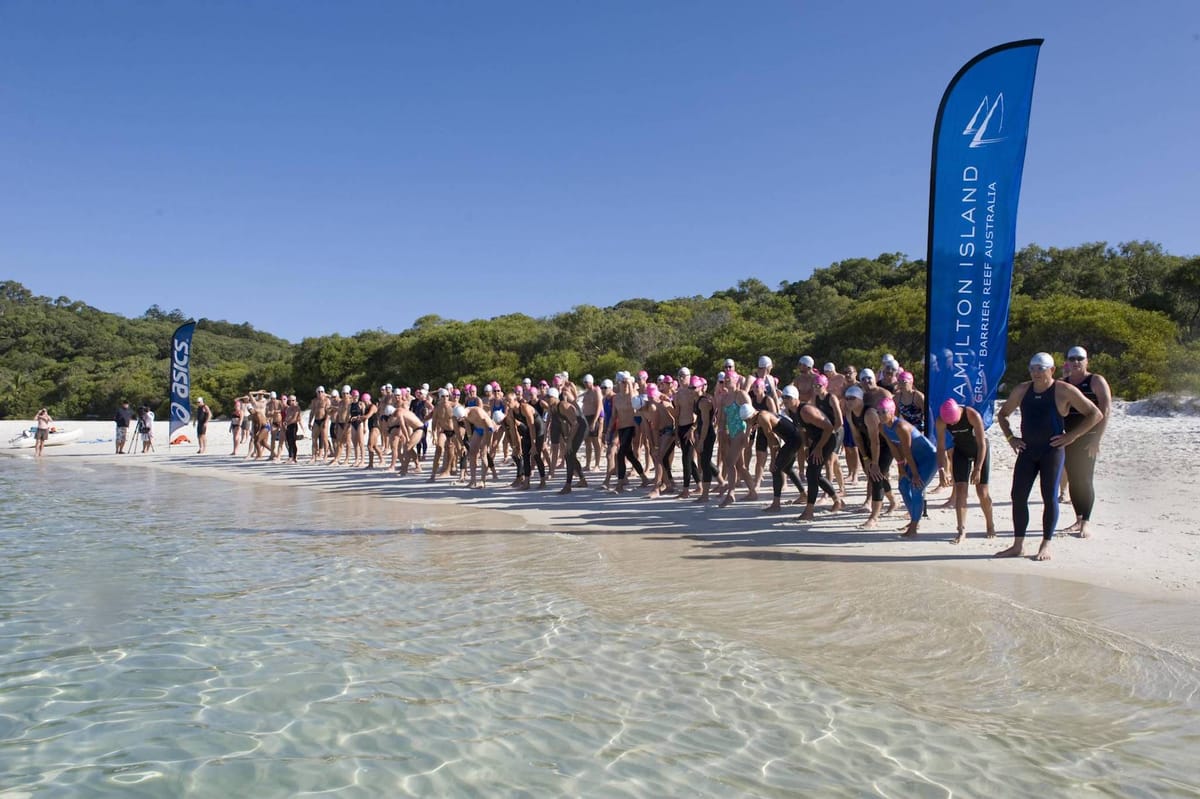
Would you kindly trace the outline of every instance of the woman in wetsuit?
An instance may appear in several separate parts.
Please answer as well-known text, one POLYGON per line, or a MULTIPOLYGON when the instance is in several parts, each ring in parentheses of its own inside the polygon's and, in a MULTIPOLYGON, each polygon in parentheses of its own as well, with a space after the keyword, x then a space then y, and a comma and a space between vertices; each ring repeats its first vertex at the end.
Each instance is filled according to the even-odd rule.
POLYGON ((1067 382, 1054 380, 1054 360, 1048 353, 1040 352, 1031 359, 1029 368, 1032 380, 1017 385, 996 416, 1007 440, 1018 456, 1014 467, 1011 499, 1014 528, 1014 543, 995 557, 1019 557, 1023 555, 1024 539, 1029 521, 1028 497, 1035 481, 1039 483, 1044 506, 1042 522, 1043 540, 1035 560, 1050 560, 1050 546, 1058 516, 1058 483, 1064 459, 1063 447, 1071 445, 1104 418, 1099 408, 1084 396, 1079 389, 1067 382), (1070 433, 1065 432, 1063 418, 1072 407, 1085 417, 1070 433), (1019 408, 1021 412, 1021 437, 1013 436, 1008 417, 1019 408))
POLYGON ((865 407, 863 387, 855 385, 847 388, 843 400, 850 423, 851 433, 864 471, 868 479, 867 497, 870 504, 870 516, 859 528, 870 529, 877 527, 881 516, 884 497, 889 501, 888 514, 894 508, 895 502, 887 476, 892 462, 891 450, 881 439, 876 411, 865 407))
MULTIPOLYGON (((1082 538, 1091 537, 1090 518, 1095 502, 1094 479, 1095 464, 1111 407, 1111 390, 1105 378, 1088 370, 1088 352, 1083 347, 1075 346, 1069 350, 1067 356, 1065 380, 1080 390, 1083 395, 1099 408, 1103 416, 1102 420, 1065 448, 1065 465, 1071 502, 1077 519, 1064 531, 1076 533, 1082 538)), ((1085 417, 1072 407, 1064 419, 1066 432, 1074 432, 1085 417)))
MULTIPOLYGON (((791 417, 761 409, 756 416, 757 434, 763 437, 772 453, 770 472, 772 483, 773 500, 763 511, 769 513, 781 511, 781 497, 785 476, 791 479, 797 490, 804 492, 805 488, 795 467, 797 456, 802 446, 802 439, 799 427, 791 417)), ((782 399, 786 410, 793 412, 797 411, 799 393, 795 386, 789 385, 782 388, 782 399)))
POLYGON ((882 416, 880 430, 898 465, 900 474, 899 490, 910 517, 909 524, 901 537, 912 538, 917 536, 919 523, 924 510, 924 490, 929 481, 936 473, 937 465, 936 446, 912 425, 897 415, 895 401, 891 398, 883 398, 877 407, 876 414, 882 416))
POLYGON ((806 521, 812 520, 819 489, 824 491, 833 501, 833 511, 840 511, 845 503, 824 475, 827 466, 833 457, 836 447, 836 430, 841 428, 841 411, 837 399, 828 392, 828 379, 823 373, 814 377, 814 397, 812 401, 797 408, 799 418, 804 426, 809 447, 806 460, 806 508, 800 519, 806 521))
POLYGON ((966 539, 965 526, 967 503, 966 494, 968 484, 974 484, 985 519, 987 538, 995 538, 995 532, 989 487, 990 451, 982 417, 974 408, 961 406, 954 399, 948 399, 939 407, 939 417, 935 425, 938 465, 944 462, 947 436, 951 442, 951 470, 954 488, 953 498, 957 520, 957 536, 952 543, 957 544, 966 539))

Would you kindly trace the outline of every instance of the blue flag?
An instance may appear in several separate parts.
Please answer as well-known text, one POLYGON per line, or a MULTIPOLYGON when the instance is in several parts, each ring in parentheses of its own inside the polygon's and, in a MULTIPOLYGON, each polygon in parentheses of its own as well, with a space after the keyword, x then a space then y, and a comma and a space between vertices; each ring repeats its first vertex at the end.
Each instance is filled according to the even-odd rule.
POLYGON ((190 399, 190 366, 193 332, 196 325, 193 321, 178 327, 173 336, 171 352, 170 387, 170 414, 169 441, 174 440, 177 429, 186 427, 191 422, 190 399))
POLYGON ((993 407, 1006 366, 1007 335, 1018 204, 1037 60, 1042 39, 1006 43, 980 54, 965 65, 948 85, 938 112, 933 139, 927 267, 927 416, 931 425, 942 402, 951 398, 982 413, 986 426, 992 423, 993 407))

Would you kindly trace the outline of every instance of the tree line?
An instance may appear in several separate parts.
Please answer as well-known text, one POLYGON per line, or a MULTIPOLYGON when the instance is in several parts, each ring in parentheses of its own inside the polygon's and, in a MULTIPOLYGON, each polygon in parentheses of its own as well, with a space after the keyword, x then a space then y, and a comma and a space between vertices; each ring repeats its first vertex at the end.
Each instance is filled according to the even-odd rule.
MULTIPOLYGON (((425 315, 399 334, 379 330, 311 338, 293 344, 245 324, 199 319, 193 341, 192 393, 204 397, 218 415, 228 410, 233 398, 255 387, 294 392, 307 401, 318 384, 369 386, 499 381, 509 387, 525 376, 544 377, 563 370, 607 376, 621 369, 667 373, 682 365, 712 376, 728 356, 745 365, 768 353, 786 378, 802 353, 840 364, 874 365, 889 351, 923 381, 926 264, 898 252, 847 260, 814 270, 810 277, 772 289, 753 277, 709 296, 625 300, 605 309, 585 304, 558 314, 537 318, 517 313, 466 322, 425 315)), ((1026 246, 1014 257, 1013 298, 1008 331, 1008 380, 1024 379, 1028 357, 1038 349, 1060 354, 1076 343, 1089 349, 1092 369, 1105 374, 1118 396, 1134 399, 1162 391, 1194 393, 1200 390, 1200 258, 1171 255, 1157 243, 1091 243, 1069 248, 1026 246)), ((0 418, 30 417, 43 404, 58 418, 108 417, 122 398, 165 412, 170 336, 185 314, 153 307, 135 320, 107 313, 70 299, 37 297, 17 282, 0 282, 0 418)))

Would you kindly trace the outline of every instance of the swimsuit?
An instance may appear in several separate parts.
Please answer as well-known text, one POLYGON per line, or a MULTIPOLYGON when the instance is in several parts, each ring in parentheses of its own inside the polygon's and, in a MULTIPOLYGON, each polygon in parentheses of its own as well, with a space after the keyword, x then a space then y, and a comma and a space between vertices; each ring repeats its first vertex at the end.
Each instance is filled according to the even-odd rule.
POLYGON ((724 411, 727 431, 731 437, 739 435, 747 430, 746 422, 740 417, 740 408, 737 404, 731 403, 725 406, 724 411))

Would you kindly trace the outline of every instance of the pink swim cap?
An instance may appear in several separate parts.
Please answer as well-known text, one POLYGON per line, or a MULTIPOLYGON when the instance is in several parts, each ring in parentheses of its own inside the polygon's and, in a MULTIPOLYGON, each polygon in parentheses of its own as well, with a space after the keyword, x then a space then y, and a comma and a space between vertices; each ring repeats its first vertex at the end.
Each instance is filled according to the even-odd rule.
POLYGON ((690 379, 689 383, 692 388, 696 388, 700 387, 703 383, 703 377, 693 375, 690 379))
POLYGON ((475 393, 477 389, 474 384, 467 384, 464 388, 467 393, 475 393))
POLYGON ((648 397, 653 397, 659 395, 659 389, 655 384, 651 383, 646 388, 646 393, 648 397))
POLYGON ((648 379, 648 373, 644 370, 640 370, 638 373, 638 378, 642 380, 648 379))
POLYGON ((911 382, 914 378, 913 374, 908 371, 900 371, 898 375, 898 380, 902 381, 911 382))
POLYGON ((366 393, 362 394, 362 400, 365 402, 369 403, 371 400, 371 396, 369 393, 366 393))
POLYGON ((561 385, 563 381, 561 377, 557 375, 552 378, 553 385, 557 386, 561 385))
POLYGON ((939 407, 939 415, 943 422, 947 424, 954 424, 959 421, 963 413, 962 407, 953 399, 948 399, 939 407))
POLYGON ((356 389, 354 390, 353 390, 351 395, 354 397, 358 397, 360 396, 360 392, 356 389))
POLYGON ((818 386, 823 387, 827 387, 829 382, 827 377, 823 374, 817 373, 814 379, 814 383, 818 386))
POLYGON ((890 397, 885 397, 877 404, 877 410, 887 415, 894 415, 896 411, 896 406, 894 400, 890 397))

